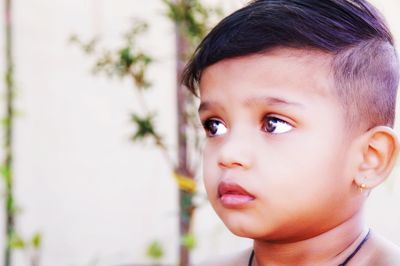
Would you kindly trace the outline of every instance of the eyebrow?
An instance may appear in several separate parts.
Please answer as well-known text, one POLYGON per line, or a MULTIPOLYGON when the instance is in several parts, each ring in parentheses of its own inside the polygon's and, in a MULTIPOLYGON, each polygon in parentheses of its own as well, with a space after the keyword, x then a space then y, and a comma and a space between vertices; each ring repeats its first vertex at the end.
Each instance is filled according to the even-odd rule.
MULTIPOLYGON (((266 97, 254 97, 246 99, 243 101, 245 106, 259 105, 278 106, 282 105, 283 106, 287 106, 304 107, 304 105, 300 103, 289 101, 285 99, 277 97, 272 97, 268 96, 266 97)), ((214 102, 210 101, 210 102, 206 101, 205 102, 201 102, 198 111, 200 113, 207 110, 212 109, 210 108, 214 105, 218 105, 214 102)))

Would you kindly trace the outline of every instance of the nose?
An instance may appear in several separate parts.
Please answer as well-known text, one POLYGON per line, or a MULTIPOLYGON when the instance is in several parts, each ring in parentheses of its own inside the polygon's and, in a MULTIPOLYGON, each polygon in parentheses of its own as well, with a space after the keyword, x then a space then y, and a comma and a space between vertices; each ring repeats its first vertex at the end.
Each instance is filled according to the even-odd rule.
POLYGON ((252 164, 251 153, 252 146, 248 138, 244 136, 230 135, 220 145, 218 160, 218 166, 223 169, 230 168, 241 168, 245 170, 251 168, 252 164))

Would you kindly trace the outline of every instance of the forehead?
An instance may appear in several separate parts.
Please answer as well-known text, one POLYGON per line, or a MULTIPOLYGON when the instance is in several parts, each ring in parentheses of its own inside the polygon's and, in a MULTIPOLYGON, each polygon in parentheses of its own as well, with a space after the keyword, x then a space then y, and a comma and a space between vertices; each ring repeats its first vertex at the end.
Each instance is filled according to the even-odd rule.
POLYGON ((263 54, 258 54, 223 60, 206 68, 203 73, 200 82, 200 97, 202 102, 211 102, 218 98, 231 101, 241 100, 248 104, 250 99, 258 96, 293 102, 304 101, 309 101, 316 97, 331 97, 333 94, 333 81, 330 69, 330 65, 332 56, 321 52, 286 48, 278 48, 263 54))

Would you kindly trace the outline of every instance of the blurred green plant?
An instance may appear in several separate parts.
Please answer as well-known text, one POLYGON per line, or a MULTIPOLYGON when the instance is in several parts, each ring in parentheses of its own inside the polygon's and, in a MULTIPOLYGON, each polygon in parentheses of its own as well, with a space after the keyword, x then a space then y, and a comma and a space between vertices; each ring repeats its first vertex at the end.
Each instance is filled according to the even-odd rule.
POLYGON ((152 259, 156 261, 160 260, 164 255, 164 250, 160 242, 156 241, 152 241, 148 246, 146 253, 147 256, 152 259))
POLYGON ((20 250, 24 252, 26 252, 28 258, 30 262, 30 266, 38 266, 39 264, 39 254, 41 246, 42 241, 42 237, 41 233, 37 232, 29 239, 24 239, 19 235, 17 233, 13 233, 10 238, 8 244, 9 247, 14 250, 20 250))
MULTIPOLYGON (((99 38, 94 38, 86 42, 75 35, 70 38, 71 42, 77 44, 86 54, 95 58, 93 73, 103 73, 110 77, 130 78, 133 82, 134 88, 140 107, 140 112, 131 114, 132 120, 136 130, 132 137, 133 142, 142 141, 148 139, 152 140, 155 146, 160 149, 170 167, 177 184, 179 192, 179 221, 180 257, 179 266, 190 265, 189 253, 195 246, 195 238, 191 231, 191 224, 195 206, 193 202, 193 197, 196 192, 196 183, 194 179, 199 164, 198 155, 192 162, 190 156, 194 153, 199 153, 200 145, 195 99, 181 83, 181 78, 185 64, 193 53, 195 48, 209 30, 214 19, 220 17, 222 13, 221 9, 217 7, 208 8, 203 5, 200 0, 161 0, 166 9, 165 14, 175 26, 176 42, 176 85, 177 119, 178 123, 177 134, 178 145, 177 149, 177 158, 172 158, 171 151, 167 146, 164 139, 155 124, 156 112, 149 109, 143 93, 152 88, 152 84, 148 76, 148 69, 155 62, 154 58, 141 48, 138 41, 146 38, 144 34, 148 29, 148 25, 145 21, 135 20, 130 30, 123 36, 122 45, 114 50, 99 48, 99 38)), ((158 242, 154 242, 149 246, 147 254, 152 257, 164 254, 158 242)))
POLYGON ((187 234, 182 236, 181 240, 181 244, 190 250, 193 250, 196 246, 196 238, 194 234, 189 233, 187 234))
POLYGON ((180 0, 176 1, 168 0, 162 0, 167 7, 167 11, 166 15, 176 24, 179 33, 189 43, 190 47, 185 51, 183 60, 188 60, 197 46, 208 32, 211 26, 213 19, 221 17, 224 13, 220 7, 207 7, 202 4, 200 0, 180 0))
MULTIPOLYGON (((0 171, 4 185, 5 208, 5 235, 6 243, 9 243, 15 233, 15 216, 16 210, 13 189, 13 138, 14 110, 14 93, 15 95, 14 78, 13 46, 12 37, 13 30, 12 25, 12 4, 11 0, 6 0, 4 8, 5 21, 4 25, 5 29, 5 84, 6 91, 5 104, 5 116, 2 120, 2 124, 4 131, 4 137, 3 144, 4 156, 2 164, 0 166, 0 171)), ((11 246, 6 244, 4 247, 4 266, 11 266, 11 246)))
MULTIPOLYGON (((0 173, 4 185, 5 219, 5 235, 6 243, 4 246, 4 266, 12 266, 12 250, 19 249, 25 250, 30 249, 34 250, 35 252, 39 250, 41 243, 41 234, 35 234, 30 241, 24 241, 17 231, 15 225, 16 216, 19 210, 17 206, 13 190, 14 188, 13 155, 13 149, 14 121, 15 115, 14 100, 16 92, 14 77, 13 44, 12 9, 12 0, 5 0, 4 15, 5 21, 4 25, 5 29, 5 89, 5 117, 0 120, 4 131, 3 150, 4 152, 3 161, 0 165, 0 173)), ((39 259, 38 254, 33 254, 30 258, 32 266, 37 266, 39 259)))

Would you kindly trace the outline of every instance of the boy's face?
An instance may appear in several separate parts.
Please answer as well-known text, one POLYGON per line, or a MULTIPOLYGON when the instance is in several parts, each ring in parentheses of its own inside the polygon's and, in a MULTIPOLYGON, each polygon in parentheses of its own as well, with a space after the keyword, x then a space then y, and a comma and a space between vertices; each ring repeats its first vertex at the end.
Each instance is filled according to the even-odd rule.
POLYGON ((221 61, 207 68, 203 73, 200 84, 201 105, 199 109, 199 113, 207 134, 204 150, 204 181, 210 202, 227 227, 235 234, 256 239, 283 241, 295 238, 300 239, 314 236, 339 224, 355 213, 360 205, 351 196, 354 192, 351 162, 355 160, 351 157, 352 143, 345 129, 344 113, 334 92, 332 79, 330 75, 330 57, 321 53, 280 48, 266 54, 248 56, 221 61))

